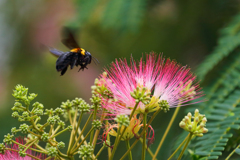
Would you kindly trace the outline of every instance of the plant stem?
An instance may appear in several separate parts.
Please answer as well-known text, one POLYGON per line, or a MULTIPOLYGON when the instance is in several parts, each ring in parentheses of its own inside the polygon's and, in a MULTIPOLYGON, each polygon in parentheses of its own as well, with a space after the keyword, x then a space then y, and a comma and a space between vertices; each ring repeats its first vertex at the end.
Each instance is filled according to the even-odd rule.
MULTIPOLYGON (((93 140, 93 148, 95 148, 96 144, 100 131, 100 129, 97 129, 95 132, 93 140)), ((101 123, 103 123, 105 116, 104 109, 103 111, 100 119, 101 123)), ((107 124, 106 125, 107 127, 107 124)))
POLYGON ((52 132, 51 136, 52 136, 61 128, 58 124, 58 127, 52 132))
POLYGON ((238 147, 239 149, 240 143, 228 156, 225 160, 229 160, 229 159, 235 152, 238 147))
POLYGON ((101 148, 96 155, 95 159, 99 158, 98 157, 101 153, 105 147, 106 146, 102 146, 101 148))
POLYGON ((190 136, 190 132, 188 135, 178 147, 174 152, 168 159, 169 160, 172 158, 183 145, 189 137, 190 136))
MULTIPOLYGON (((162 109, 158 109, 153 115, 149 121, 148 122, 147 126, 143 128, 143 130, 140 135, 140 138, 143 134, 143 133, 148 127, 156 116, 161 110, 162 109)), ((127 152, 122 156, 120 160, 123 160, 131 150, 137 143, 139 139, 136 139, 127 152)))
MULTIPOLYGON (((146 130, 144 130, 143 133, 143 138, 142 151, 142 160, 145 160, 145 152, 146 148, 145 150, 146 138, 146 130)), ((145 128, 146 124, 147 118, 147 113, 144 113, 143 116, 143 125, 145 128)))
POLYGON ((178 113, 180 108, 180 103, 175 110, 173 115, 166 130, 165 131, 165 132, 160 142, 154 155, 153 160, 156 159, 157 155, 160 150, 163 143, 172 125, 178 113))
POLYGON ((36 139, 35 139, 29 144, 28 145, 23 151, 24 152, 32 146, 35 142, 39 140, 37 137, 36 139))
MULTIPOLYGON (((130 145, 129 140, 127 140, 125 141, 127 149, 131 148, 130 147, 130 145)), ((129 159, 130 160, 132 160, 132 152, 130 151, 128 155, 129 159)))
MULTIPOLYGON (((26 156, 28 156, 32 158, 38 160, 42 160, 30 154, 26 153, 26 156)), ((19 150, 7 148, 6 150, 17 152, 19 152, 19 150)))
MULTIPOLYGON (((154 155, 150 149, 148 148, 147 144, 145 144, 145 148, 147 148, 147 150, 151 157, 155 156, 154 155)), ((143 139, 141 138, 140 137, 140 142, 143 143, 143 139)))
POLYGON ((54 138, 55 137, 68 130, 70 129, 66 128, 65 129, 50 137, 50 138, 54 138))
MULTIPOLYGON (((96 105, 95 104, 93 116, 93 121, 96 120, 96 115, 98 106, 96 105)), ((91 133, 90 138, 90 144, 92 144, 93 140, 94 129, 91 133)))
MULTIPOLYGON (((90 134, 92 130, 94 130, 93 126, 88 133, 86 135, 82 141, 78 144, 76 148, 72 148, 71 153, 72 154, 76 154, 73 152, 77 152, 76 151, 82 144, 87 138, 90 134)), ((80 139, 80 136, 79 137, 80 139)))
POLYGON ((184 146, 184 147, 179 156, 177 160, 181 160, 182 157, 184 152, 186 149, 193 135, 194 134, 190 132, 190 136, 189 134, 188 139, 184 146))
MULTIPOLYGON (((111 149, 112 148, 108 147, 108 159, 110 159, 111 155, 111 149)), ((109 134, 107 134, 107 138, 108 142, 110 142, 110 138, 109 134)), ((106 119, 106 126, 108 126, 108 121, 106 119)), ((110 145, 111 145, 111 144, 110 143, 110 145)))
POLYGON ((70 139, 69 138, 69 143, 67 152, 69 155, 69 153, 71 149, 72 144, 74 140, 76 132, 75 130, 75 126, 77 117, 77 113, 79 112, 75 111, 73 122, 71 124, 73 128, 71 132, 70 139))
MULTIPOLYGON (((122 136, 120 134, 121 128, 124 126, 120 126, 118 129, 116 137, 114 144, 113 151, 112 149, 111 155, 109 160, 112 160, 115 153, 117 147, 116 148, 115 145, 117 146, 119 142, 121 139, 117 138, 122 136), (120 135, 120 136, 119 137, 119 135, 120 135)), ((125 128, 126 128, 126 127, 125 126, 125 128)))
MULTIPOLYGON (((74 148, 77 144, 79 140, 80 140, 82 135, 88 124, 90 120, 93 115, 93 113, 91 113, 88 118, 88 119, 83 128, 78 138, 75 142, 72 148, 74 148)), ((85 140, 84 139, 84 141, 85 141, 85 140)))
MULTIPOLYGON (((45 149, 45 151, 32 148, 33 147, 27 148, 36 152, 37 152, 41 153, 46 154, 47 151, 45 149)), ((19 146, 21 146, 25 148, 26 146, 15 141, 12 142, 16 144, 19 146)), ((34 145, 35 145, 35 144, 34 143, 34 145)), ((17 152, 18 152, 18 151, 17 150, 17 152)))
POLYGON ((137 107, 140 102, 137 102, 134 107, 130 115, 129 119, 130 121, 135 112, 137 107))
MULTIPOLYGON (((127 128, 126 126, 123 126, 124 128, 120 136, 118 137, 120 138, 116 137, 116 138, 113 149, 111 153, 110 159, 108 160, 111 160, 113 157, 119 142, 120 142, 121 139, 123 135, 127 128)), ((140 102, 136 102, 136 103, 130 115, 129 120, 131 120, 132 116, 133 116, 135 111, 137 107, 140 102)))
POLYGON ((34 146, 40 150, 41 151, 43 152, 41 153, 47 153, 47 151, 43 148, 37 144, 34 144, 34 146))

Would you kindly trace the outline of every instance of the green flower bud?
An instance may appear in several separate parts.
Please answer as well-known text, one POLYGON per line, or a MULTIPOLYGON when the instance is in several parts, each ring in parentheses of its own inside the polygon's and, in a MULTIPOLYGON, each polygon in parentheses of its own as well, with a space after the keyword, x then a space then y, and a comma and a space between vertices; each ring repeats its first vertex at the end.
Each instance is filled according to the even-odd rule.
POLYGON ((62 115, 64 111, 62 111, 64 110, 58 107, 54 110, 54 114, 61 115, 62 115))
POLYGON ((36 95, 38 94, 32 93, 30 93, 28 97, 28 100, 31 101, 38 96, 36 95))
POLYGON ((67 100, 66 102, 62 102, 62 103, 61 107, 65 110, 71 110, 73 105, 71 101, 67 100))
POLYGON ((21 133, 26 134, 28 133, 29 127, 28 125, 24 123, 25 124, 21 124, 19 128, 21 132, 21 133))
POLYGON ((65 127, 65 123, 63 121, 59 121, 58 124, 63 130, 65 127))
POLYGON ((79 105, 78 106, 78 110, 81 112, 85 113, 90 112, 91 106, 85 102, 84 102, 79 105))
POLYGON ((188 125, 188 130, 191 131, 192 129, 192 125, 188 125))
POLYGON ((114 119, 118 124, 119 122, 120 127, 123 125, 127 127, 128 125, 129 127, 130 120, 129 122, 129 117, 126 115, 117 115, 115 119, 114 119))
POLYGON ((47 155, 51 157, 53 157, 57 156, 58 152, 56 147, 50 146, 52 147, 47 148, 47 155))
POLYGON ((12 144, 12 139, 14 136, 9 134, 9 133, 6 135, 4 135, 4 139, 3 142, 9 145, 10 144, 12 144))
POLYGON ((190 118, 188 119, 191 119, 192 115, 190 112, 186 115, 190 118))
POLYGON ((74 128, 70 125, 67 127, 69 131, 72 131, 73 129, 74 128))
POLYGON ((49 138, 49 137, 48 133, 44 132, 41 137, 41 140, 45 142, 47 142, 49 138))
POLYGON ((102 125, 101 121, 99 120, 94 120, 92 123, 92 124, 95 130, 96 129, 100 129, 102 125))
POLYGON ((11 132, 14 136, 18 131, 16 128, 17 127, 13 127, 11 130, 11 132))
POLYGON ((73 105, 77 106, 84 102, 86 102, 81 98, 76 98, 72 101, 73 105))
POLYGON ((50 109, 46 109, 44 114, 50 116, 51 116, 55 113, 54 112, 52 108, 49 110, 50 109))
POLYGON ((60 149, 65 148, 65 143, 63 142, 59 142, 57 145, 58 148, 60 149))
POLYGON ((181 128, 185 128, 186 125, 182 120, 179 124, 179 125, 181 128))
POLYGON ((141 87, 141 89, 138 85, 134 91, 130 93, 133 98, 135 99, 136 103, 141 102, 146 105, 150 103, 151 100, 150 95, 151 94, 150 91, 148 91, 146 87, 141 87))
POLYGON ((199 122, 199 118, 197 116, 195 119, 195 122, 199 122))
POLYGON ((199 116, 199 110, 197 109, 196 108, 194 116, 197 117, 199 116))
POLYGON ((22 114, 23 117, 28 117, 29 115, 30 114, 26 111, 25 110, 22 114))
POLYGON ((100 97, 98 96, 93 95, 91 99, 90 97, 90 101, 94 104, 95 104, 95 106, 99 105, 101 101, 100 97))
POLYGON ((5 145, 2 143, 0 143, 0 154, 4 154, 5 152, 5 145))
POLYGON ((91 146, 89 142, 87 145, 81 145, 81 147, 80 147, 78 152, 79 156, 79 158, 81 158, 88 159, 88 158, 92 159, 92 155, 93 149, 94 151, 92 144, 91 146))
POLYGON ((18 151, 20 152, 18 152, 21 157, 25 157, 26 155, 26 153, 21 150, 18 151))
POLYGON ((158 102, 159 106, 161 109, 162 110, 166 113, 168 110, 169 112, 169 107, 170 107, 167 101, 168 100, 162 100, 158 102))
POLYGON ((36 109, 32 111, 33 114, 38 115, 43 115, 43 109, 36 109))
POLYGON ((209 131, 205 128, 207 119, 206 119, 205 115, 200 114, 198 109, 196 109, 194 115, 194 117, 192 117, 191 113, 188 113, 180 123, 180 127, 189 132, 195 135, 195 136, 199 136, 199 137, 203 136, 203 133, 207 133, 209 131), (192 121, 190 120, 195 119, 192 121))
POLYGON ((14 118, 18 118, 19 116, 18 111, 17 113, 16 111, 12 113, 12 117, 14 118))
POLYGON ((205 116, 202 120, 203 123, 206 123, 207 122, 207 118, 205 116))
POLYGON ((35 108, 42 109, 44 108, 43 104, 39 103, 40 102, 35 102, 35 104, 34 102, 32 106, 35 108))
POLYGON ((56 121, 54 117, 49 117, 47 120, 47 122, 51 125, 55 124, 56 121))
POLYGON ((208 129, 207 128, 203 128, 202 133, 207 133, 208 131, 208 129))

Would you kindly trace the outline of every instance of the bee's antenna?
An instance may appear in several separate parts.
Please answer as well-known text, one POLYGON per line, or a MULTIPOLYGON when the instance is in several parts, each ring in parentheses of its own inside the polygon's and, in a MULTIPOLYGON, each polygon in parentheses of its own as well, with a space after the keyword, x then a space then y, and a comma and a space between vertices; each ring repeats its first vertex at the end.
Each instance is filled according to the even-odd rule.
POLYGON ((96 59, 96 58, 92 56, 94 62, 97 66, 100 62, 99 63, 98 59, 96 59))

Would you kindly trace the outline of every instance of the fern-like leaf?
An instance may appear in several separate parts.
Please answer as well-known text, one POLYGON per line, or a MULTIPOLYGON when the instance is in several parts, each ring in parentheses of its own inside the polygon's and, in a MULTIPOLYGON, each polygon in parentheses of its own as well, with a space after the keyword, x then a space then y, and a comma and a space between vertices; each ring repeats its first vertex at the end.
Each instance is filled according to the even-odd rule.
POLYGON ((207 73, 208 73, 225 57, 229 55, 235 49, 240 45, 240 31, 239 33, 240 25, 240 14, 236 16, 235 16, 231 22, 229 23, 228 27, 224 28, 221 32, 222 35, 220 39, 219 37, 218 44, 218 46, 214 49, 213 53, 208 56, 205 60, 199 67, 197 71, 198 75, 198 76, 200 79, 204 79, 207 73))

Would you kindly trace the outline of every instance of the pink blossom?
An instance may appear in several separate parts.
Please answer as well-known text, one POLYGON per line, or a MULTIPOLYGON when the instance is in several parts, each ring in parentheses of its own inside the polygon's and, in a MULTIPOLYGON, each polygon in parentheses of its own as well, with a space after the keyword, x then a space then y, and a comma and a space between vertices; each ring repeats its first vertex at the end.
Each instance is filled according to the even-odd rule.
POLYGON ((158 109, 158 102, 162 100, 166 100, 171 107, 187 105, 186 102, 193 100, 202 96, 202 92, 200 90, 198 82, 195 82, 196 77, 190 72, 190 68, 185 67, 187 66, 182 66, 176 62, 169 59, 165 60, 162 54, 158 55, 152 52, 151 54, 146 54, 146 58, 145 62, 142 57, 138 63, 131 59, 130 60, 130 65, 128 65, 127 60, 123 59, 116 60, 115 63, 112 63, 109 69, 104 69, 107 74, 101 75, 100 79, 104 79, 105 84, 104 85, 112 94, 114 100, 110 102, 103 97, 103 107, 109 111, 114 115, 119 114, 130 114, 136 103, 136 100, 130 95, 137 87, 141 89, 146 88, 146 93, 151 93, 149 97, 152 101, 148 104, 143 104, 141 101, 138 105, 136 112, 139 113, 143 112, 147 109, 149 113, 158 109))
MULTIPOLYGON (((31 155, 39 159, 41 159, 41 155, 36 155, 35 152, 34 152, 29 149, 25 152, 28 154, 24 157, 19 156, 19 152, 18 154, 19 148, 17 144, 14 144, 9 147, 10 146, 5 147, 7 148, 4 154, 1 154, 0 152, 0 160, 33 160, 33 158, 27 155, 31 155)), ((21 138, 16 138, 16 142, 23 144, 24 144, 24 140, 21 138)))

